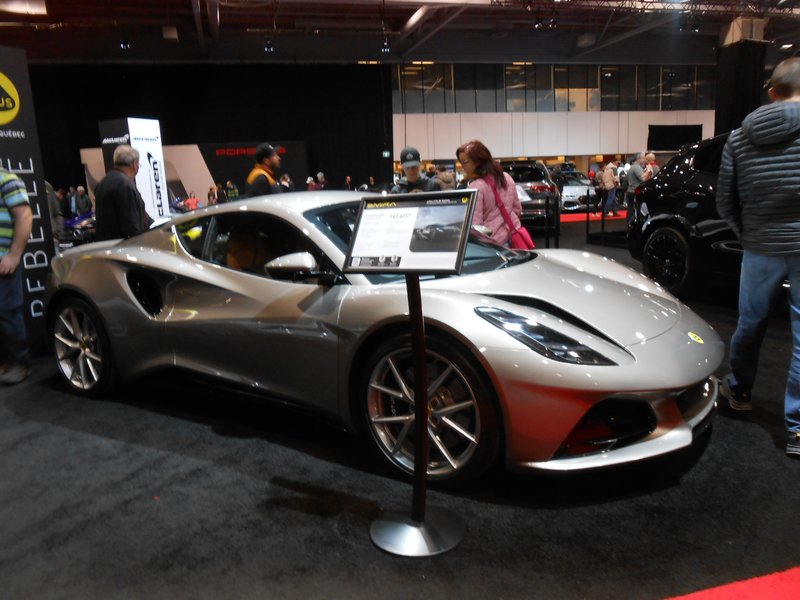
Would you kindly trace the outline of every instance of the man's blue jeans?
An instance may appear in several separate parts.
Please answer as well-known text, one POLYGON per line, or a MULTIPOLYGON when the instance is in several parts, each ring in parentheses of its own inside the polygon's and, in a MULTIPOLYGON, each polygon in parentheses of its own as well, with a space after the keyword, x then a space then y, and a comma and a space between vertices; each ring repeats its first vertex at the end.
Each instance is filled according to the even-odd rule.
POLYGON ((28 345, 23 311, 22 270, 21 265, 12 275, 0 278, 0 363, 4 362, 10 365, 20 365, 27 366, 29 361, 28 345))
POLYGON ((739 296, 739 320, 731 341, 730 362, 732 373, 732 384, 741 386, 745 390, 752 390, 755 380, 760 350, 766 330, 770 309, 784 279, 789 280, 791 305, 790 311, 793 346, 785 396, 785 420, 788 431, 800 433, 800 256, 766 256, 745 250, 742 263, 739 296))
POLYGON ((617 189, 613 187, 613 189, 607 191, 607 199, 605 205, 603 209, 603 213, 606 214, 614 210, 615 206, 615 201, 617 189))

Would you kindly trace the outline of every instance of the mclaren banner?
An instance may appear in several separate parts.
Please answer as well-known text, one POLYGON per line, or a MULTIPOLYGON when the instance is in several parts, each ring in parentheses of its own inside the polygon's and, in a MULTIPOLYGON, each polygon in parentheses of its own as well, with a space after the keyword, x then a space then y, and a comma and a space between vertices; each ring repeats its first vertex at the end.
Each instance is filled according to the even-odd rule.
POLYGON ((45 346, 46 332, 43 310, 44 284, 54 250, 54 244, 37 130, 25 52, 19 49, 0 46, 0 167, 19 176, 25 182, 34 218, 32 232, 21 261, 26 321, 31 348, 38 351, 45 346))
POLYGON ((127 118, 100 122, 99 127, 102 140, 103 159, 106 171, 113 169, 113 153, 117 146, 124 144, 131 146, 140 153, 140 168, 136 178, 136 186, 144 201, 147 212, 153 220, 169 215, 169 206, 166 173, 163 155, 159 121, 153 119, 127 118))

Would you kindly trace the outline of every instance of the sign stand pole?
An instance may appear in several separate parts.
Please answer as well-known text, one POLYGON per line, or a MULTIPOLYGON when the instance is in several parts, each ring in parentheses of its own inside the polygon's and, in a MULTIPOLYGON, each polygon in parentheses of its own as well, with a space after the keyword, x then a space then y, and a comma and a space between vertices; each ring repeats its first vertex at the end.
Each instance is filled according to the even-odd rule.
POLYGON ((412 509, 410 519, 398 512, 388 512, 373 523, 370 532, 372 540, 378 547, 392 554, 413 557, 433 556, 451 550, 463 539, 467 527, 461 519, 441 509, 430 507, 426 510, 427 470, 429 454, 428 425, 428 383, 424 323, 422 311, 419 277, 418 273, 407 273, 405 277, 408 297, 410 322, 412 327, 412 350, 414 359, 415 441, 414 483, 412 509))

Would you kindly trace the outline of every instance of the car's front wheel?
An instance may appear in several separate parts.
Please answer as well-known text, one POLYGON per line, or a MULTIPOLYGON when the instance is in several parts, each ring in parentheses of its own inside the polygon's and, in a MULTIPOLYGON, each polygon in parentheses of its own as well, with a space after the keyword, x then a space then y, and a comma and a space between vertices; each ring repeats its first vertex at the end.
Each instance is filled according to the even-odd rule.
POLYGON ((116 371, 113 362, 107 336, 101 319, 95 309, 82 299, 76 298, 67 298, 56 307, 52 328, 52 337, 53 351, 59 372, 72 390, 83 395, 97 396, 108 392, 116 382, 116 371))
POLYGON ((663 287, 676 296, 686 295, 695 283, 696 268, 688 239, 683 233, 672 227, 660 227, 652 233, 645 243, 642 257, 644 274, 657 282, 663 287))
MULTIPOLYGON (((429 402, 427 433, 429 445, 428 479, 435 482, 459 483, 477 477, 491 465, 497 455, 500 439, 498 421, 491 395, 482 378, 463 353, 456 348, 430 337, 426 340, 429 402)), ((415 439, 419 432, 414 413, 414 371, 410 335, 400 335, 389 340, 376 349, 366 366, 362 380, 361 410, 372 442, 389 464, 407 475, 414 472, 415 439)))

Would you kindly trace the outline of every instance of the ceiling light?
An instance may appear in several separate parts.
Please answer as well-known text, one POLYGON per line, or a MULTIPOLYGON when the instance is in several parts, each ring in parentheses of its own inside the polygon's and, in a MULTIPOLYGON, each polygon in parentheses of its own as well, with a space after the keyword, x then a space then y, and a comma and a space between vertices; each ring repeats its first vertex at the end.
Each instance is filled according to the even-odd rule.
POLYGON ((382 54, 387 54, 391 52, 389 44, 388 39, 389 38, 385 38, 383 42, 382 46, 380 50, 382 54))
POLYGON ((125 50, 130 50, 131 46, 130 40, 125 35, 120 41, 119 45, 120 49, 125 50))
POLYGON ((267 39, 264 43, 264 49, 263 47, 264 52, 269 54, 274 53, 274 48, 271 42, 271 40, 267 39))
POLYGON ((537 18, 534 22, 534 26, 533 24, 534 29, 538 30, 543 28, 544 24, 541 18, 537 18))

